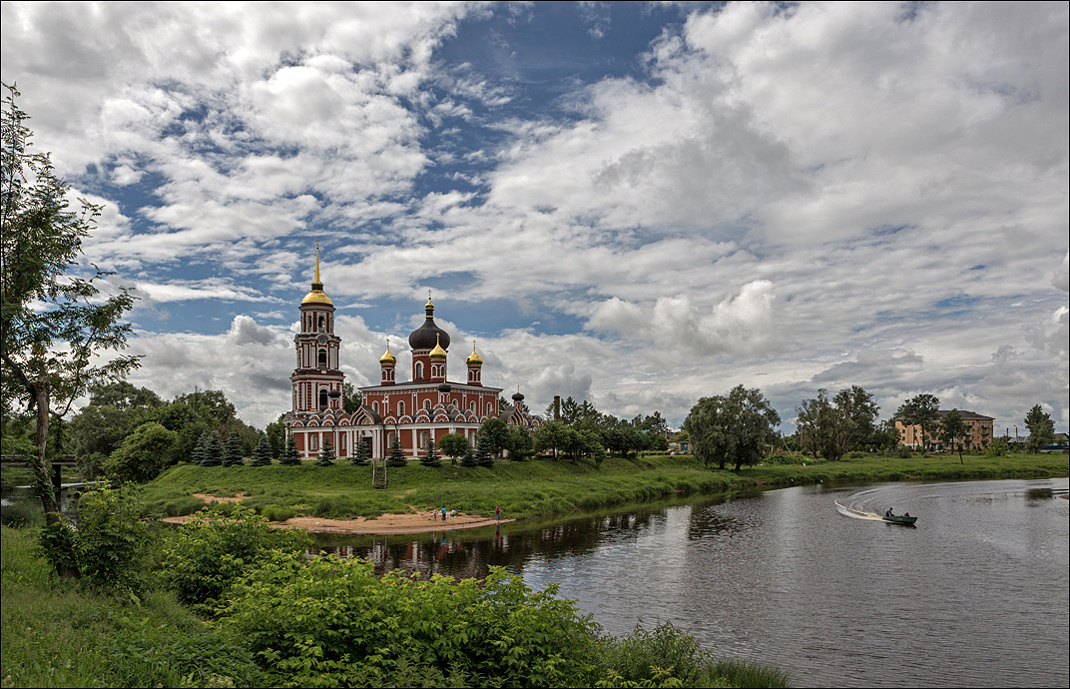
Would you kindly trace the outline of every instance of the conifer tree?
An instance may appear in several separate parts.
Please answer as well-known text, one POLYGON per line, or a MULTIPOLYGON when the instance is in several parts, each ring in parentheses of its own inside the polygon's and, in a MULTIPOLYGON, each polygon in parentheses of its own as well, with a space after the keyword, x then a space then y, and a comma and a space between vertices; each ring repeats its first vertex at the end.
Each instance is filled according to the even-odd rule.
POLYGON ((204 449, 204 454, 201 462, 201 466, 210 467, 220 466, 222 464, 223 448, 219 435, 217 431, 212 431, 209 436, 204 449))
POLYGON ((207 430, 201 434, 201 435, 191 455, 190 460, 192 463, 203 466, 207 455, 207 447, 209 442, 210 434, 207 430))
POLYGON ((319 456, 315 464, 322 467, 332 466, 334 463, 335 455, 332 444, 329 438, 326 438, 321 449, 319 456))
POLYGON ((470 448, 464 455, 461 460, 461 465, 468 468, 479 466, 476 455, 475 455, 470 448))
POLYGON ((285 450, 283 455, 280 459, 280 464, 284 465, 295 466, 301 464, 301 459, 296 447, 296 442, 295 437, 292 433, 287 436, 285 450))
POLYGON ((350 463, 355 466, 366 466, 370 463, 369 450, 368 445, 364 442, 362 438, 358 438, 356 444, 355 452, 350 458, 350 463))
POLYGON ((477 436, 476 451, 474 460, 476 465, 481 467, 490 468, 493 466, 493 460, 489 451, 489 439, 487 435, 481 433, 477 436))
POLYGON ((271 447, 266 435, 261 435, 254 451, 252 460, 249 465, 254 467, 267 466, 271 464, 271 447))
POLYGON ((427 451, 420 461, 423 466, 434 467, 440 467, 441 463, 434 440, 430 439, 428 444, 427 451))
POLYGON ((228 437, 222 459, 222 466, 226 467, 243 465, 241 439, 237 432, 232 431, 228 437))
POLYGON ((406 464, 406 459, 399 439, 396 434, 392 440, 390 453, 386 461, 386 466, 393 467, 404 467, 406 464))

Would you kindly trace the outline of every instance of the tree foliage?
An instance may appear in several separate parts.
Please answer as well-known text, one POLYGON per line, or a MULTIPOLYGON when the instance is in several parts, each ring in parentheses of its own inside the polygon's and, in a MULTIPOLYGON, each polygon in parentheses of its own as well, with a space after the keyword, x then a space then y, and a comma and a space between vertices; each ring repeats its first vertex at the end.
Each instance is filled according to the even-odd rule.
POLYGON ((424 456, 420 459, 420 463, 424 466, 436 468, 441 466, 441 463, 435 443, 434 439, 432 437, 428 442, 427 448, 424 456))
POLYGON ((101 382, 118 380, 139 364, 138 356, 120 355, 107 360, 106 353, 124 350, 131 325, 120 321, 135 299, 125 287, 104 296, 99 290, 99 280, 108 274, 92 266, 81 266, 82 242, 92 231, 101 208, 81 199, 72 205, 69 185, 57 176, 47 153, 32 153, 32 134, 26 124, 28 116, 16 106, 17 88, 4 84, 2 124, 2 159, 0 163, 0 389, 4 414, 11 412, 17 403, 37 412, 37 455, 33 464, 35 482, 46 513, 52 521, 60 509, 50 480, 47 447, 50 422, 66 415, 74 401, 101 382))
POLYGON ((268 466, 271 464, 272 456, 271 446, 266 435, 262 435, 259 440, 254 450, 252 459, 249 465, 255 467, 268 466))
POLYGON ((694 455, 709 467, 715 462, 721 470, 731 463, 738 472, 744 464, 756 464, 764 455, 768 444, 773 440, 775 427, 780 423, 779 416, 758 389, 747 389, 739 384, 726 395, 702 398, 691 410, 683 426, 690 436, 694 455))
POLYGON ((957 451, 960 459, 960 464, 964 463, 962 456, 963 449, 967 432, 967 427, 959 411, 956 407, 944 415, 940 422, 939 429, 939 435, 945 447, 957 451))
POLYGON ((466 456, 471 452, 471 448, 467 439, 463 434, 457 433, 445 434, 440 438, 439 447, 444 454, 451 458, 451 464, 456 464, 458 459, 466 456))
POLYGON ((877 429, 875 423, 879 409, 872 399, 872 395, 859 386, 842 389, 831 401, 826 390, 820 389, 816 398, 805 400, 798 409, 796 422, 797 434, 801 447, 815 457, 821 456, 831 461, 838 461, 848 452, 872 445, 877 429))
POLYGON ((392 439, 389 454, 384 465, 391 467, 404 467, 407 462, 399 437, 396 433, 392 439))
POLYGON ((177 434, 154 422, 147 422, 139 427, 125 439, 120 447, 114 451, 104 466, 105 474, 111 479, 124 482, 146 483, 156 478, 165 467, 173 446, 177 440, 177 434))
POLYGON ((906 425, 919 427, 922 435, 922 447, 926 449, 937 433, 939 414, 939 400, 933 394, 919 394, 903 403, 894 416, 906 425))
POLYGON ((1043 411, 1042 407, 1038 404, 1031 408, 1025 417, 1024 422, 1030 433, 1027 443, 1027 449, 1035 454, 1039 453, 1040 449, 1054 442, 1054 425, 1050 415, 1043 411))

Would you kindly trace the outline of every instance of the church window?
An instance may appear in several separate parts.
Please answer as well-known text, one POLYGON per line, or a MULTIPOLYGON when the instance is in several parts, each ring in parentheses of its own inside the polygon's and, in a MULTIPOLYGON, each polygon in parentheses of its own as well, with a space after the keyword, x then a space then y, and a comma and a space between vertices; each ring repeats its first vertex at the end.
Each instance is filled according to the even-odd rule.
POLYGON ((431 400, 429 399, 425 399, 424 402, 423 406, 425 410, 430 411, 431 409, 431 400))
POLYGON ((317 331, 322 331, 324 328, 324 317, 319 315, 317 327, 317 331))
POLYGON ((404 401, 399 401, 397 409, 398 409, 397 416, 401 417, 405 415, 405 405, 404 401))
POLYGON ((379 403, 377 402, 373 402, 372 407, 374 412, 377 414, 379 413, 379 403))
POLYGON ((328 404, 328 393, 326 389, 321 389, 319 393, 319 409, 322 410, 327 408, 328 404))
POLYGON ((420 445, 421 449, 426 451, 429 445, 430 436, 427 431, 422 431, 420 437, 420 445))
POLYGON ((320 349, 318 357, 319 357, 319 368, 327 368, 327 353, 326 349, 320 349))
POLYGON ((423 366, 422 362, 416 362, 414 369, 415 374, 414 377, 418 380, 423 378, 423 366))
POLYGON ((319 433, 311 433, 308 435, 309 439, 309 451, 318 451, 319 439, 319 433))
POLYGON ((476 408, 476 402, 477 401, 473 400, 470 403, 470 411, 475 414, 476 408))

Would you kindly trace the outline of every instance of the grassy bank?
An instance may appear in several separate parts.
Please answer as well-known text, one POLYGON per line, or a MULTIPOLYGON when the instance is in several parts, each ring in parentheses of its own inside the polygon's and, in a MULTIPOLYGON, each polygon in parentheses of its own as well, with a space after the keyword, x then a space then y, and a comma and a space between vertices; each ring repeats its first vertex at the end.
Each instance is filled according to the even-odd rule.
POLYGON ((864 455, 832 463, 799 456, 775 456, 760 465, 736 472, 707 469, 689 456, 652 456, 633 459, 609 458, 600 465, 541 459, 522 462, 499 461, 492 469, 451 466, 428 468, 415 463, 390 471, 387 489, 372 489, 370 468, 338 464, 332 467, 294 466, 207 468, 191 465, 174 466, 145 488, 144 500, 149 514, 188 514, 203 505, 194 493, 223 497, 246 496, 243 502, 274 520, 300 515, 341 518, 428 510, 442 505, 465 513, 491 515, 500 504, 506 517, 526 519, 683 495, 711 495, 753 491, 765 488, 820 483, 857 484, 886 481, 922 480, 926 481, 1070 476, 1070 462, 1065 454, 1017 455, 999 457, 966 456, 961 464, 957 455, 915 456, 904 458, 864 455))
MULTIPOLYGON (((500 681, 507 685, 788 687, 789 676, 774 666, 717 659, 683 631, 666 624, 620 637, 606 636, 568 600, 555 598, 556 589, 535 593, 500 569, 483 581, 418 580, 401 576, 373 577, 370 565, 360 560, 308 559, 299 552, 265 551, 239 569, 223 567, 213 553, 221 532, 210 529, 192 535, 184 556, 203 560, 205 577, 223 574, 224 596, 203 620, 177 601, 181 598, 158 555, 166 545, 159 532, 149 535, 136 598, 129 589, 95 589, 79 581, 57 579, 34 547, 39 529, 2 527, 0 687, 103 687, 114 686, 203 687, 308 686, 478 686, 500 681)), ((177 543, 175 532, 167 532, 168 544, 177 543)))

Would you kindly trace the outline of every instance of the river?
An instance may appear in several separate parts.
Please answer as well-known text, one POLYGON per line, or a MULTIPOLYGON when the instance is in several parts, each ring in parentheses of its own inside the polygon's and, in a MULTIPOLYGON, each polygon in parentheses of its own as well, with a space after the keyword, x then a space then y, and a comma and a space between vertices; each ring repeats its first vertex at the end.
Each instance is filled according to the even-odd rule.
POLYGON ((372 559, 380 569, 400 568, 465 576, 480 576, 489 565, 502 565, 536 589, 560 582, 560 595, 571 598, 610 633, 625 634, 640 620, 648 626, 667 619, 719 655, 770 662, 790 671, 797 686, 1070 686, 1070 506, 1065 479, 926 483, 890 483, 859 487, 804 486, 770 491, 733 499, 646 507, 609 515, 592 515, 537 529, 518 523, 479 533, 455 532, 387 539, 354 539, 341 550, 372 559), (878 519, 887 507, 919 517, 916 527, 893 525, 878 519))

